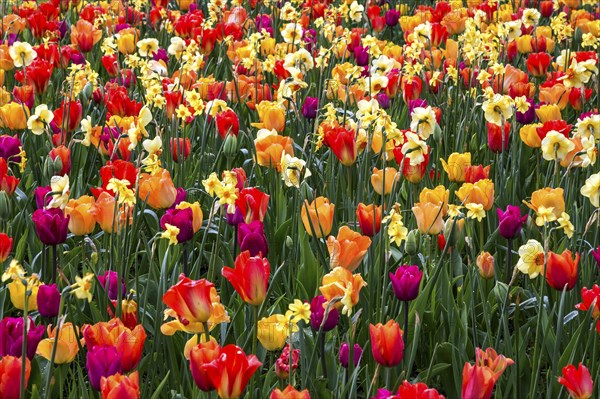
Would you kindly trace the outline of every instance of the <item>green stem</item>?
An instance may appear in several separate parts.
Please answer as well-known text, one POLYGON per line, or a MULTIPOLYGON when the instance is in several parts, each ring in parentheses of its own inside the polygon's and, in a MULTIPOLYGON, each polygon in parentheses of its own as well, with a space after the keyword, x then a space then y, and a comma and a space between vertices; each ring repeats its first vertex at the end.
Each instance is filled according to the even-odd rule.
POLYGON ((26 383, 26 376, 27 354, 27 346, 28 306, 28 301, 31 291, 27 289, 27 284, 25 281, 25 297, 23 313, 23 333, 21 351, 21 367, 20 390, 20 398, 26 398, 25 394, 27 386, 26 383))

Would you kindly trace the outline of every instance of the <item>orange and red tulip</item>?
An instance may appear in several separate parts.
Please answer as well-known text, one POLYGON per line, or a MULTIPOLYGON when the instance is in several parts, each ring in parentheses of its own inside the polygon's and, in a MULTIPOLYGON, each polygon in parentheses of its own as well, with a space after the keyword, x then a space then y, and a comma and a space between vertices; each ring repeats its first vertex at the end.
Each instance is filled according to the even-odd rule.
POLYGON ((380 231, 381 225, 382 211, 382 207, 374 204, 366 205, 360 202, 357 208, 356 213, 357 218, 361 232, 366 236, 372 237, 380 231))
POLYGON ((108 377, 101 377, 101 391, 102 399, 139 399, 140 395, 139 380, 139 375, 137 370, 128 376, 118 373, 108 377))
POLYGON ((566 290, 570 290, 573 289, 577 281, 578 271, 579 253, 575 253, 574 259, 570 250, 564 250, 562 254, 559 254, 549 251, 547 256, 546 271, 546 280, 551 287, 562 292, 566 285, 566 290))
MULTIPOLYGON (((4 399, 20 399, 20 386, 22 367, 22 362, 21 358, 8 355, 0 358, 0 397, 4 399)), ((31 367, 29 359, 26 359, 25 386, 27 386, 31 371, 31 367)))
POLYGON ((330 267, 333 269, 340 266, 350 271, 354 271, 359 266, 367 252, 368 249, 371 244, 371 239, 351 230, 348 226, 344 226, 339 229, 337 237, 329 236, 327 240, 327 246, 330 256, 330 267))
POLYGON ((404 353, 404 343, 401 330, 397 322, 390 320, 385 324, 378 323, 377 325, 370 324, 369 327, 372 353, 374 358, 377 363, 385 367, 393 367, 398 365, 402 361, 404 353))
POLYGON ((223 267, 222 274, 232 285, 236 291, 244 301, 252 305, 260 305, 264 300, 266 295, 270 273, 270 265, 268 259, 259 256, 251 257, 249 251, 244 251, 238 255, 235 261, 235 268, 227 267, 223 267))
POLYGON ((333 221, 335 206, 326 197, 316 197, 310 204, 306 199, 301 210, 301 218, 305 229, 308 235, 320 238, 327 236, 331 232, 333 221))
POLYGON ((190 369, 193 379, 200 390, 208 392, 213 390, 216 388, 209 376, 207 372, 202 366, 217 359, 221 353, 221 348, 213 337, 207 342, 202 342, 192 348, 189 353, 190 369))
POLYGON ((292 385, 288 385, 283 391, 277 388, 272 391, 268 399, 310 399, 310 395, 307 389, 300 391, 296 390, 292 385))
POLYGON ((590 372, 587 367, 580 362, 577 368, 573 364, 568 365, 562 369, 562 376, 558 378, 558 382, 565 387, 573 399, 588 399, 592 397, 593 393, 593 381, 591 377, 590 372))

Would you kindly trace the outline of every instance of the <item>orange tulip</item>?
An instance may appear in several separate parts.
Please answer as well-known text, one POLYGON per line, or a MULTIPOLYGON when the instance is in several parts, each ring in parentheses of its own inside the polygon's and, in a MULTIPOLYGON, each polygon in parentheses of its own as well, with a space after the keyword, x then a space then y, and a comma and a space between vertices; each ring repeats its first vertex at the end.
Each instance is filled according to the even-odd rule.
POLYGON ((275 167, 279 173, 281 170, 281 164, 282 154, 285 153, 293 156, 294 154, 292 138, 284 136, 278 135, 276 131, 263 129, 258 132, 257 137, 254 142, 256 151, 256 163, 262 166, 271 167, 275 167))
POLYGON ((546 104, 542 105, 537 109, 535 111, 536 114, 541 123, 544 123, 548 121, 558 120, 562 119, 560 108, 555 104, 546 104))
POLYGON ((443 212, 443 208, 442 204, 436 204, 429 202, 415 203, 412 210, 417 222, 418 230, 423 234, 429 234, 433 235, 438 234, 444 229, 444 221, 442 217, 443 212))
POLYGON ((68 201, 65 210, 65 214, 70 216, 68 227, 71 232, 76 236, 80 236, 92 233, 95 230, 97 210, 94 198, 90 196, 84 195, 77 199, 72 199, 68 201))
POLYGON ((105 191, 100 194, 95 203, 96 207, 95 211, 96 213, 96 220, 102 230, 109 233, 116 232, 118 233, 127 221, 130 225, 132 221, 132 211, 131 207, 126 213, 125 207, 122 206, 117 213, 117 219, 115 222, 115 210, 116 202, 114 197, 105 191))
POLYGON ((342 313, 350 315, 354 306, 358 303, 360 290, 367 285, 360 274, 352 274, 352 272, 342 267, 336 267, 322 278, 322 283, 319 289, 327 301, 331 301, 333 298, 342 297, 341 301, 335 303, 336 308, 343 307, 342 313))
POLYGON ((386 324, 379 323, 376 325, 369 324, 369 328, 372 353, 374 358, 377 363, 385 367, 393 367, 398 365, 402 361, 404 353, 404 348, 403 335, 398 323, 393 320, 389 320, 386 324))
POLYGON ((493 389, 496 383, 506 368, 514 363, 514 361, 501 355, 497 355, 494 349, 488 348, 485 352, 476 347, 476 362, 472 366, 469 362, 465 363, 463 370, 462 391, 462 398, 467 399, 476 398, 487 399, 491 398, 493 389))
POLYGON ((564 250, 562 254, 557 254, 551 251, 548 251, 546 267, 546 280, 550 286, 557 290, 562 291, 566 285, 566 290, 570 290, 573 289, 577 281, 578 270, 579 254, 575 252, 575 257, 574 259, 570 250, 564 250))
POLYGON ((139 375, 137 370, 128 376, 118 373, 108 377, 101 377, 101 391, 102 399, 137 399, 140 397, 139 380, 139 375))
POLYGON ((342 226, 339 231, 337 237, 329 236, 327 240, 327 246, 330 256, 330 267, 333 269, 337 267, 342 267, 350 271, 354 271, 361 263, 371 243, 371 239, 351 230, 348 226, 342 226))
POLYGON ((561 188, 543 188, 532 193, 531 202, 523 201, 528 207, 538 213, 541 206, 547 209, 552 208, 552 212, 557 219, 560 218, 565 209, 564 190, 561 188))
POLYGON ((429 202, 435 204, 443 205, 442 212, 442 217, 446 216, 448 210, 449 196, 449 190, 442 185, 438 185, 434 189, 424 188, 421 192, 419 196, 419 200, 421 203, 425 203, 429 202))
POLYGON ((356 213, 357 218, 361 232, 365 235, 371 237, 378 233, 381 227, 382 210, 382 206, 375 206, 375 204, 366 205, 360 202, 357 208, 356 213))
POLYGON ((202 342, 192 348, 189 353, 190 367, 193 379, 200 390, 208 392, 214 390, 215 387, 208 375, 207 371, 201 366, 205 364, 209 363, 218 358, 221 352, 221 348, 217 342, 212 336, 208 342, 202 342))
POLYGON ((550 87, 539 87, 539 101, 550 104, 557 104, 561 111, 566 107, 569 101, 569 95, 570 89, 565 88, 564 84, 555 84, 550 87))
POLYGON ((476 264, 479 270, 479 273, 482 278, 487 279, 493 278, 495 272, 494 265, 494 257, 488 252, 483 252, 476 258, 476 264))
MULTIPOLYGON (((75 358, 79 350, 79 344, 77 341, 77 335, 75 328, 72 323, 68 322, 62 325, 58 334, 58 341, 56 341, 56 326, 53 330, 49 325, 47 329, 48 338, 42 340, 38 345, 36 353, 50 361, 54 345, 58 348, 56 349, 55 362, 57 364, 63 364, 72 362, 75 358)), ((83 344, 83 339, 80 343, 83 344)))
POLYGON ((270 265, 268 259, 259 256, 251 257, 249 251, 244 251, 238 255, 235 261, 235 268, 227 267, 222 267, 222 274, 232 285, 236 291, 245 302, 256 306, 262 304, 266 295, 270 273, 270 265))
POLYGON ((76 24, 71 26, 71 43, 77 45, 80 51, 86 53, 92 50, 92 48, 95 44, 99 42, 102 36, 102 31, 98 29, 91 23, 83 19, 79 19, 76 24))
POLYGON ((284 105, 280 103, 263 100, 258 104, 257 109, 260 122, 258 123, 251 123, 251 125, 260 129, 274 130, 280 133, 285 129, 285 109, 284 105))
POLYGON ((392 167, 387 167, 381 170, 375 167, 374 166, 371 178, 371 183, 375 191, 381 196, 384 192, 386 195, 391 193, 394 183, 398 181, 399 177, 398 171, 392 167), (385 192, 384 189, 384 183, 385 185, 385 192))
MULTIPOLYGON (((22 358, 8 355, 0 358, 0 397, 4 399, 20 399, 20 385, 22 369, 22 358)), ((25 381, 25 385, 27 387, 31 371, 31 367, 29 359, 26 359, 25 381)))
POLYGON ((326 197, 317 197, 309 204, 307 199, 301 208, 301 218, 305 229, 308 234, 317 238, 321 238, 326 236, 331 232, 333 221, 335 206, 326 197))
POLYGON ((310 399, 310 395, 307 389, 300 391, 296 390, 295 388, 288 384, 288 386, 282 391, 277 388, 272 391, 268 399, 310 399))
POLYGON ((148 174, 144 173, 140 175, 139 182, 139 192, 140 198, 153 208, 158 209, 165 209, 171 207, 175 201, 177 195, 177 191, 174 185, 169 172, 165 169, 161 169, 153 174, 148 174))
POLYGON ((455 193, 460 200, 465 203, 472 203, 481 204, 486 212, 492 208, 494 199, 494 183, 488 179, 478 180, 475 184, 469 183, 465 183, 455 193))
POLYGON ((12 59, 9 54, 9 46, 6 44, 0 44, 0 70, 7 71, 14 69, 14 64, 12 59))
POLYGON ((27 121, 30 113, 28 108, 26 105, 15 102, 10 102, 0 107, 0 128, 5 128, 9 130, 22 130, 26 129, 27 125, 27 121))
POLYGON ((144 345, 146 338, 146 332, 141 324, 132 329, 127 328, 120 319, 114 318, 107 322, 99 322, 93 325, 84 325, 82 329, 82 334, 89 350, 97 345, 114 346, 121 357, 121 372, 128 372, 137 366, 141 358, 144 345))
POLYGON ((519 134, 522 141, 528 146, 532 148, 541 148, 541 140, 537 132, 537 128, 544 126, 540 123, 535 124, 531 124, 525 125, 520 129, 519 134))

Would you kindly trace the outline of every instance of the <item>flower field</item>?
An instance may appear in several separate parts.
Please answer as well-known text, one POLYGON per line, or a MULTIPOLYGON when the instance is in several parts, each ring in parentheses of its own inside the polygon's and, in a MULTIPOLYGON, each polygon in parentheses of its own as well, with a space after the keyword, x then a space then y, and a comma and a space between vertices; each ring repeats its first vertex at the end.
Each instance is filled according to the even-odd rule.
POLYGON ((600 46, 600 6, 593 0, 454 0, 448 1, 344 0, 149 0, 0 0, 0 398, 162 398, 379 399, 600 398, 600 113, 598 50, 600 46))

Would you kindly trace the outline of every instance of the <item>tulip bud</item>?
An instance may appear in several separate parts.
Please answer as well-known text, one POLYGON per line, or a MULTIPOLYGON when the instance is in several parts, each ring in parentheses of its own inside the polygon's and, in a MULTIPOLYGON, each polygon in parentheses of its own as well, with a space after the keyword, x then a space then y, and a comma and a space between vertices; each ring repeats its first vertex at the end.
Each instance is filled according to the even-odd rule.
POLYGON ((460 242, 464 236, 464 229, 465 219, 451 218, 446 221, 444 231, 444 236, 447 242, 448 247, 452 248, 456 246, 460 242))
POLYGON ((416 229, 409 232, 405 243, 405 249, 408 254, 412 256, 415 256, 419 252, 421 236, 418 230, 417 231, 416 229))
POLYGON ((238 147, 237 136, 231 134, 227 136, 224 144, 223 151, 226 157, 231 158, 235 157, 237 155, 238 151, 238 147))
MULTIPOLYGON (((349 347, 348 343, 344 342, 340 345, 339 354, 339 360, 341 364, 344 368, 348 368, 349 354, 349 347)), ((353 362, 355 367, 357 366, 359 362, 362 355, 362 349, 359 344, 354 344, 353 362)))
POLYGON ((38 292, 37 299, 38 310, 41 315, 45 317, 51 318, 57 316, 59 312, 60 302, 61 297, 60 293, 57 288, 56 284, 52 284, 50 285, 40 285, 38 292))
POLYGON ((91 82, 88 82, 84 87, 83 91, 82 92, 84 99, 88 101, 92 98, 93 92, 93 86, 91 82))
POLYGON ((61 158, 57 156, 53 161, 50 157, 49 160, 50 165, 51 163, 51 170, 52 175, 58 175, 60 171, 61 171, 63 167, 63 163, 61 158))
POLYGON ((292 248, 293 243, 293 239, 289 236, 286 236, 286 247, 288 248, 292 248))
POLYGON ((478 268, 480 276, 485 279, 489 279, 493 278, 495 273, 494 264, 494 259, 492 255, 488 252, 483 252, 477 257, 476 262, 478 268))
POLYGON ((438 142, 440 141, 442 136, 442 132, 440 127, 439 124, 436 123, 434 130, 433 135, 435 141, 438 142))

